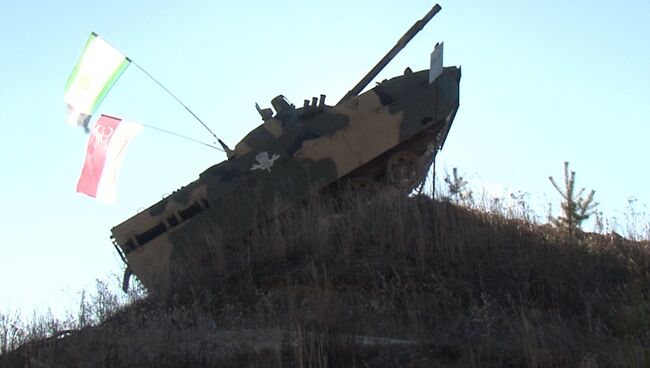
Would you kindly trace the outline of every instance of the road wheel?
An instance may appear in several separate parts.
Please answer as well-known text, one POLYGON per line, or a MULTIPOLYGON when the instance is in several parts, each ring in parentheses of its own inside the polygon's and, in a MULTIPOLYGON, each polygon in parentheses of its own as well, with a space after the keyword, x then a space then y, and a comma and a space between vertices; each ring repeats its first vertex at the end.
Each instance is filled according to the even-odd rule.
POLYGON ((386 177, 389 184, 401 190, 408 191, 412 190, 418 183, 419 175, 419 167, 418 158, 414 153, 407 151, 399 151, 390 156, 387 163, 386 170, 386 177))
POLYGON ((377 188, 376 184, 371 178, 363 176, 351 178, 349 182, 350 189, 354 192, 365 193, 373 193, 377 188))

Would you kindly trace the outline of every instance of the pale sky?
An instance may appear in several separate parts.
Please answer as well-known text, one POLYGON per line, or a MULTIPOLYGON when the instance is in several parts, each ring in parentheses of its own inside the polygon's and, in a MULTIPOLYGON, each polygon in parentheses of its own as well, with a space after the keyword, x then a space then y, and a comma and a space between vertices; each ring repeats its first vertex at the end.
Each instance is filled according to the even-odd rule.
MULTIPOLYGON (((268 107, 272 98, 281 93, 296 104, 324 93, 329 103, 336 103, 396 42, 404 32, 436 3, 427 1, 347 0, 312 2, 282 0, 222 2, 212 1, 22 1, 0 3, 0 74, 0 119, 4 127, 0 149, 4 174, 0 186, 5 205, 0 218, 2 237, 0 260, 0 311, 75 308, 81 289, 94 287, 95 279, 107 279, 120 272, 120 262, 109 238, 111 227, 158 201, 162 196, 196 179, 202 171, 226 158, 221 152, 146 129, 135 139, 126 154, 118 183, 118 201, 110 206, 74 192, 83 161, 87 138, 81 129, 67 125, 62 89, 91 31, 95 31, 152 74, 186 103, 217 135, 232 146, 261 122, 253 103, 268 107)), ((414 70, 427 69, 429 55, 436 42, 445 41, 445 65, 462 66, 460 109, 438 161, 440 169, 458 167, 471 183, 504 193, 527 192, 534 203, 560 202, 547 177, 561 178, 564 160, 577 172, 577 185, 593 189, 606 217, 623 219, 628 198, 634 197, 641 208, 650 202, 646 161, 650 152, 650 1, 448 1, 440 0, 441 11, 378 77, 377 81, 401 74, 408 65, 414 70)), ((130 65, 94 116, 105 113, 184 134, 211 143, 211 135, 178 104, 138 69, 130 65)))

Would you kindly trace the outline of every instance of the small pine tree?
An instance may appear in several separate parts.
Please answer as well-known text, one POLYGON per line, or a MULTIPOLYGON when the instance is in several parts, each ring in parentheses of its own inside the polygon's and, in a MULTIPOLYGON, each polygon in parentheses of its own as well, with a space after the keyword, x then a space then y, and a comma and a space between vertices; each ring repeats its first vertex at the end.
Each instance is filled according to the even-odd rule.
POLYGON ((458 175, 458 170, 454 166, 451 177, 448 173, 445 174, 444 181, 448 187, 448 192, 449 198, 458 203, 465 201, 471 200, 472 196, 472 192, 468 188, 468 183, 463 177, 458 175))
POLYGON ((564 161, 564 189, 561 189, 552 176, 549 176, 549 180, 562 197, 564 201, 561 203, 562 215, 557 217, 550 216, 551 223, 557 227, 567 231, 570 238, 573 238, 577 230, 581 228, 582 222, 587 219, 596 212, 595 208, 600 204, 594 201, 595 190, 591 190, 585 199, 582 195, 586 189, 582 188, 575 194, 575 171, 569 171, 569 163, 564 161))

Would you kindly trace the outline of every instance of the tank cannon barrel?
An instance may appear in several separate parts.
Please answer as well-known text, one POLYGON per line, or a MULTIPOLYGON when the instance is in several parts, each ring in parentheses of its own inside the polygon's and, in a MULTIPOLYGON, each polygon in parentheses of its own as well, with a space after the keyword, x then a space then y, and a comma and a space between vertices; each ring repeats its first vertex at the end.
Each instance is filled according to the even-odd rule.
POLYGON ((437 3, 423 18, 418 21, 403 35, 392 49, 378 62, 376 66, 351 89, 337 104, 337 105, 349 98, 358 95, 379 73, 411 40, 441 9, 441 8, 437 3))

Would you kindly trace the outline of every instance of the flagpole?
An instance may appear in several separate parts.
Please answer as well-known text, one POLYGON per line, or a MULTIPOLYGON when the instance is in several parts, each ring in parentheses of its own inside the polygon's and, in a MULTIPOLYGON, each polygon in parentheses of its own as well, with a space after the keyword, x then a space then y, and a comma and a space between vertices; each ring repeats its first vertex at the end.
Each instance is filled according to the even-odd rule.
POLYGON ((142 67, 134 61, 131 60, 132 63, 146 75, 151 79, 157 84, 171 96, 180 104, 199 122, 212 134, 215 139, 220 140, 212 130, 186 105, 174 94, 160 82, 142 67))
POLYGON ((148 128, 155 130, 181 138, 191 141, 195 143, 201 144, 214 149, 218 150, 222 152, 226 152, 224 150, 220 148, 201 141, 185 136, 177 133, 160 128, 144 124, 143 124, 139 122, 137 123, 143 126, 143 127, 148 128))
MULTIPOLYGON (((227 153, 232 152, 226 144, 220 139, 216 135, 197 115, 174 94, 159 81, 149 73, 145 69, 130 58, 126 54, 116 47, 107 41, 103 40, 106 42, 125 56, 127 60, 143 72, 147 76, 155 82, 159 86, 171 96, 189 112, 203 127, 207 129, 222 147, 224 149, 219 149, 214 146, 209 145, 211 147, 227 153)), ((192 140, 193 139, 179 135, 178 136, 192 140)), ((99 37, 96 32, 91 32, 97 37, 99 37)), ((171 134, 176 135, 176 133, 166 132, 171 134)), ((207 145, 208 144, 196 141, 199 143, 207 145)), ((156 128, 150 127, 156 129, 156 128)))

